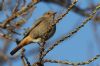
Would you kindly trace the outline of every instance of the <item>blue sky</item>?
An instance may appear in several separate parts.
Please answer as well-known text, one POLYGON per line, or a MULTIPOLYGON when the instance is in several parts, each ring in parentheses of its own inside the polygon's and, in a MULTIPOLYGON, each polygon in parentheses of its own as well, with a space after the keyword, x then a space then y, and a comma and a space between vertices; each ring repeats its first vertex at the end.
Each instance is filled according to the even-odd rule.
MULTIPOLYGON (((51 59, 54 60, 66 60, 70 61, 75 62, 85 61, 90 59, 94 57, 98 54, 100 54, 100 48, 98 51, 98 46, 96 45, 98 45, 95 38, 93 31, 92 22, 94 21, 90 20, 92 21, 88 21, 90 22, 88 23, 79 31, 70 38, 61 43, 50 52, 49 52, 45 58, 51 59)), ((60 23, 57 24, 57 27, 55 35, 49 40, 48 39, 47 44, 51 44, 61 37, 62 36, 66 34, 72 30, 80 24, 87 18, 85 17, 83 17, 71 11, 70 11, 68 15, 63 18, 60 22, 60 23)), ((37 8, 36 9, 33 13, 32 18, 31 16, 30 20, 28 20, 29 23, 24 25, 26 26, 24 27, 29 26, 34 22, 35 22, 36 19, 38 19, 38 17, 43 15, 43 13, 47 12, 49 10, 57 11, 58 12, 63 10, 64 9, 59 9, 62 7, 55 5, 56 6, 55 8, 53 4, 48 4, 50 5, 43 3, 38 3, 40 4, 36 5, 37 8)), ((76 4, 79 4, 83 9, 87 7, 88 3, 85 2, 88 0, 81 0, 76 4)), ((97 60, 92 63, 88 65, 84 65, 87 66, 97 66, 98 63, 100 66, 100 59, 99 59, 97 60)), ((36 58, 34 54, 33 56, 29 57, 28 58, 31 63, 35 62, 37 60, 35 60, 36 58)), ((27 51, 31 48, 39 47, 36 45, 32 44, 24 47, 28 50, 27 51)), ((61 66, 60 64, 56 64, 46 63, 45 66, 61 66)), ((19 64, 22 64, 21 60, 18 60, 18 61, 14 63, 14 65, 15 66, 19 66, 17 65, 22 66, 19 64), (15 64, 16 63, 16 65, 15 64)), ((15 47, 15 43, 13 42, 14 43, 10 50, 11 50, 15 47)), ((100 1, 98 0, 94 0, 94 2, 99 3, 100 3, 100 1)), ((100 29, 100 27, 97 28, 100 29)), ((99 30, 98 32, 100 32, 99 30)))

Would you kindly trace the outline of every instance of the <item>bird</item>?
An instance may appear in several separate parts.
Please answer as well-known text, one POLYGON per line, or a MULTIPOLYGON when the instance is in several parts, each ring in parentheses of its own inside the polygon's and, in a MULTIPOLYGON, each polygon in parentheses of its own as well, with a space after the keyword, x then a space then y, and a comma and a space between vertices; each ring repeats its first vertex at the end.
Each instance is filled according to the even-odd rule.
POLYGON ((51 23, 54 21, 54 17, 56 16, 53 16, 57 13, 53 11, 49 11, 47 12, 43 15, 43 16, 36 20, 35 24, 33 24, 31 29, 29 31, 19 43, 17 46, 18 47, 16 47, 9 53, 12 55, 13 55, 22 48, 27 45, 31 43, 41 43, 46 41, 52 37, 56 31, 56 25, 55 25, 51 28, 49 30, 51 31, 47 34, 46 34, 51 23), (47 37, 44 36, 45 34, 46 36, 47 37))

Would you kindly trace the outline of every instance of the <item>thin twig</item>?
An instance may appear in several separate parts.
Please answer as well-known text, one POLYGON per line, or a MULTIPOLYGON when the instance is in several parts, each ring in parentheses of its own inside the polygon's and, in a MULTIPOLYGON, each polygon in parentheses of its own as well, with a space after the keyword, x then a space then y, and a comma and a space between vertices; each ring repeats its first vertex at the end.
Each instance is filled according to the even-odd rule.
POLYGON ((24 50, 22 50, 21 53, 21 58, 24 66, 26 66, 26 64, 24 58, 24 50))
POLYGON ((30 63, 26 57, 24 53, 25 51, 25 49, 23 47, 21 53, 21 58, 24 65, 24 66, 28 66, 26 65, 31 66, 30 63))
POLYGON ((69 13, 69 12, 74 6, 77 1, 78 0, 75 0, 69 7, 64 14, 62 14, 57 18, 59 19, 55 19, 53 23, 52 21, 52 23, 49 27, 47 33, 46 32, 45 36, 49 33, 51 28, 62 19, 65 15, 69 13))
POLYGON ((12 20, 18 17, 23 14, 23 13, 27 11, 31 8, 34 7, 35 4, 38 4, 36 3, 31 3, 33 2, 29 3, 27 7, 23 9, 22 9, 14 14, 11 14, 13 15, 8 18, 1 24, 0 25, 1 28, 6 28, 6 25, 12 20))
POLYGON ((39 44, 40 46, 40 52, 39 57, 39 61, 42 65, 43 56, 42 58, 42 55, 45 49, 45 42, 39 44))
POLYGON ((68 8, 65 13, 60 15, 61 16, 56 17, 58 18, 53 21, 55 22, 52 22, 48 29, 47 34, 46 32, 45 36, 49 33, 51 28, 58 23, 59 23, 59 21, 63 19, 64 16, 66 16, 66 13, 67 15, 77 2, 77 0, 74 0, 74 1, 68 8))
POLYGON ((20 3, 18 2, 21 0, 15 0, 17 1, 15 6, 12 12, 12 14, 16 13, 18 9, 18 7, 20 3))
POLYGON ((77 65, 83 65, 90 64, 90 63, 95 61, 96 60, 100 58, 100 55, 96 55, 96 56, 89 60, 84 62, 74 62, 64 61, 56 60, 52 60, 44 59, 44 63, 48 62, 53 63, 58 63, 63 64, 74 65, 74 66, 77 65))
POLYGON ((60 43, 66 39, 70 38, 73 34, 77 33, 82 27, 84 27, 85 24, 89 22, 88 21, 92 19, 97 11, 98 10, 100 9, 100 5, 98 6, 97 6, 95 10, 93 12, 87 19, 83 21, 81 25, 80 25, 68 34, 60 39, 60 40, 57 41, 50 47, 49 48, 45 53, 44 51, 43 57, 50 51, 56 47, 58 44, 59 46, 59 42, 60 43))

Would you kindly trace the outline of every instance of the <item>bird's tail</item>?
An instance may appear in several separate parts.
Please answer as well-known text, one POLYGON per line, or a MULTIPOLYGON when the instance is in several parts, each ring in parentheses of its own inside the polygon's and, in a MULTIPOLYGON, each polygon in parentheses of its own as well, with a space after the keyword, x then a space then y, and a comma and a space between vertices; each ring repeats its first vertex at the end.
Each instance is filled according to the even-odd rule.
POLYGON ((13 49, 10 53, 12 55, 13 55, 19 50, 23 47, 20 46, 17 46, 17 47, 13 49))
POLYGON ((31 40, 32 42, 32 38, 29 36, 28 36, 22 40, 18 45, 18 46, 11 51, 10 54, 13 55, 19 50, 23 47, 29 43, 30 43, 31 40))

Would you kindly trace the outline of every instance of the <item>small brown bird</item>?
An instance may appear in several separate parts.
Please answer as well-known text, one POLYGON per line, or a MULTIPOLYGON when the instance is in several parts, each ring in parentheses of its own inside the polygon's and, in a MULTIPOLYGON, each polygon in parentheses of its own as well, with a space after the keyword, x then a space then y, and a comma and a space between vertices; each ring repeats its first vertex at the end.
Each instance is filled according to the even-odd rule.
POLYGON ((49 26, 52 22, 54 20, 54 16, 56 13, 52 11, 50 11, 46 13, 40 18, 35 22, 37 23, 33 25, 33 26, 27 34, 23 39, 17 46, 17 47, 13 49, 10 53, 12 55, 13 55, 19 50, 26 45, 27 45, 32 42, 33 43, 41 43, 47 40, 54 35, 54 34, 56 30, 56 25, 49 30, 51 31, 47 34, 46 34, 49 28, 49 26), (46 35, 46 37, 43 36, 46 35))

